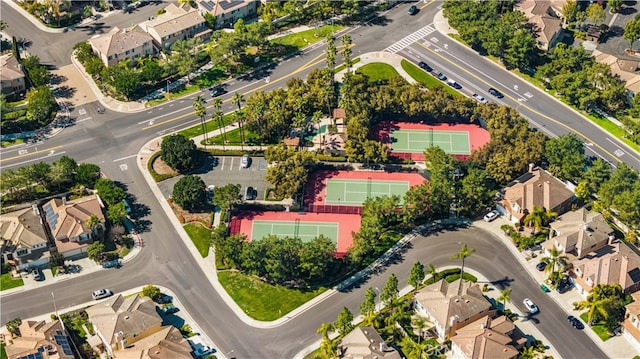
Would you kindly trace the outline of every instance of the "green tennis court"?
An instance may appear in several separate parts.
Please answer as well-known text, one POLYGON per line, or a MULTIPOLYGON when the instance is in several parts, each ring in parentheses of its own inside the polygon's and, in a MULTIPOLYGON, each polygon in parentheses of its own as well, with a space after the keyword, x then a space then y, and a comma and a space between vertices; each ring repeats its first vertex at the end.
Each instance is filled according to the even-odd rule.
POLYGON ((397 195, 402 198, 409 188, 409 181, 393 181, 371 180, 339 179, 332 178, 327 180, 326 185, 326 189, 325 204, 334 205, 362 205, 367 198, 397 195))
POLYGON ((423 130, 397 130, 392 132, 391 137, 392 141, 391 148, 392 152, 422 153, 428 147, 438 146, 443 149, 446 153, 453 154, 467 155, 470 154, 470 146, 469 133, 460 131, 445 131, 423 130))
POLYGON ((309 222, 297 221, 280 221, 254 220, 252 223, 252 240, 258 240, 271 235, 275 235, 279 237, 290 237, 299 238, 304 242, 310 241, 317 237, 321 234, 327 238, 331 239, 334 244, 337 243, 338 235, 338 223, 309 222))

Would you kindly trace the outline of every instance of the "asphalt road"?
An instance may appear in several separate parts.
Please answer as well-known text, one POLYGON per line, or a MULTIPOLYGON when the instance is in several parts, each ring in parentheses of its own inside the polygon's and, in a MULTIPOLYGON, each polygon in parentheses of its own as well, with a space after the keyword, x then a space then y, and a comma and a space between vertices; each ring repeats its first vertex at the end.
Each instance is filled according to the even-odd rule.
MULTIPOLYGON (((390 266, 386 272, 372 278, 362 287, 334 295, 302 315, 275 329, 258 329, 247 326, 230 312, 197 266, 190 265, 192 258, 178 237, 156 199, 148 189, 134 162, 137 151, 149 139, 198 122, 192 114, 191 99, 175 101, 137 114, 120 114, 109 111, 101 115, 95 112, 96 103, 74 109, 75 124, 42 143, 1 150, 3 168, 11 168, 41 160, 53 161, 65 153, 80 162, 96 163, 111 178, 122 183, 135 198, 141 216, 136 222, 145 241, 145 248, 137 258, 118 270, 104 271, 31 291, 2 297, 0 319, 3 323, 17 316, 24 318, 53 311, 49 292, 55 292, 58 310, 90 300, 90 292, 103 286, 118 291, 139 285, 153 283, 168 287, 179 295, 185 307, 224 353, 231 351, 239 358, 293 357, 297 352, 319 338, 316 330, 322 322, 334 321, 340 309, 345 305, 355 313, 367 287, 382 287, 389 273, 396 273, 401 283, 405 283, 411 265, 417 260, 438 265, 450 265, 449 255, 457 251, 461 241, 467 241, 479 251, 467 261, 468 265, 492 279, 514 278, 509 284, 514 288, 513 301, 518 304, 526 294, 542 308, 537 317, 541 330, 564 357, 605 357, 587 336, 577 331, 567 331, 563 313, 547 298, 542 296, 538 288, 507 250, 500 248, 496 241, 476 230, 457 231, 414 241, 415 248, 404 254, 404 260, 390 266)), ((354 56, 388 46, 429 23, 436 6, 428 7, 412 18, 405 14, 409 5, 403 4, 376 19, 375 23, 350 29, 355 45, 354 56)), ((237 90, 247 95, 258 89, 266 91, 282 86, 290 76, 304 77, 314 66, 321 66, 323 62, 322 45, 317 46, 254 77, 229 81, 224 111, 231 110, 229 98, 237 90)), ((30 28, 27 32, 37 48, 44 37, 52 39, 30 28)), ((467 61, 482 62, 473 54, 465 54, 467 61)), ((505 73, 496 70, 494 78, 510 78, 505 73)), ((69 54, 56 53, 50 57, 61 59, 69 54)), ((539 108, 546 109, 547 100, 542 100, 539 108)), ((443 60, 442 69, 446 71, 450 65, 443 60)), ((544 98, 536 95, 529 103, 544 98)), ((465 86, 470 86, 460 78, 455 78, 465 86)))

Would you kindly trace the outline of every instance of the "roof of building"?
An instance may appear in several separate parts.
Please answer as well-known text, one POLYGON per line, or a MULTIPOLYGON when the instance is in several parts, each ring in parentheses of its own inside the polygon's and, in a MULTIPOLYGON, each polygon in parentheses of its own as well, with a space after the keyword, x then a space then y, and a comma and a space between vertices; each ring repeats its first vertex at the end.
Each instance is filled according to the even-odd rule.
POLYGON ((237 9, 247 6, 252 3, 256 3, 256 0, 196 0, 199 7, 215 16, 219 16, 230 12, 237 9))
POLYGON ((517 8, 524 13, 530 23, 535 24, 538 30, 536 36, 539 41, 549 44, 555 33, 557 33, 562 27, 562 20, 555 16, 556 13, 561 13, 561 8, 566 2, 566 0, 543 1, 537 0, 524 0, 517 3, 517 8))
POLYGON ((640 282, 640 256, 635 252, 626 244, 622 242, 617 242, 590 253, 584 257, 574 262, 574 268, 582 273, 582 280, 586 281, 589 278, 592 284, 591 287, 601 284, 605 285, 619 283, 623 289, 630 288, 633 284, 640 282))
POLYGON ((39 215, 37 209, 29 208, 6 213, 0 216, 0 238, 11 243, 19 248, 31 248, 39 244, 47 244, 47 237, 39 215))
POLYGON ((473 284, 469 282, 462 282, 462 288, 459 295, 459 288, 461 280, 459 279, 449 284, 443 279, 420 290, 415 294, 415 298, 433 317, 436 321, 447 328, 451 326, 452 319, 457 319, 463 321, 485 310, 489 310, 491 306, 490 302, 484 297, 480 288, 477 284, 473 284))
POLYGON ((534 206, 550 210, 554 209, 567 200, 573 197, 573 192, 561 181, 543 169, 536 168, 531 170, 509 183, 504 190, 504 199, 509 201, 512 205, 516 205, 520 208, 511 208, 512 214, 521 213, 526 209, 532 211, 534 206))
POLYGON ((0 69, 1 67, 0 75, 0 79, 10 81, 25 77, 22 67, 17 60, 12 54, 8 54, 0 57, 0 69))
POLYGON ((514 340, 509 335, 515 328, 514 324, 504 316, 501 316, 492 320, 489 316, 485 316, 457 330, 455 336, 451 339, 465 354, 467 358, 474 359, 508 359, 515 358, 519 351, 510 343, 514 340))
POLYGON ((397 350, 391 347, 388 347, 376 330, 372 327, 368 326, 357 327, 343 338, 340 343, 340 358, 359 359, 372 359, 379 358, 400 359, 401 357, 397 350))
POLYGON ((604 53, 596 49, 592 54, 597 62, 609 65, 612 75, 617 76, 626 83, 625 88, 635 93, 640 92, 640 73, 637 72, 640 60, 635 60, 620 58, 610 54, 604 53))
POLYGON ((123 53, 129 50, 137 48, 148 42, 152 42, 153 38, 148 34, 143 31, 139 31, 140 27, 133 27, 129 29, 119 29, 118 27, 114 27, 109 33, 96 37, 92 38, 88 40, 94 49, 98 52, 104 55, 109 56, 123 53))
POLYGON ((337 109, 333 109, 333 116, 331 116, 335 119, 343 119, 346 117, 346 113, 344 109, 340 108, 335 108, 337 109))
POLYGON ((549 245, 554 245, 557 241, 564 249, 576 246, 578 253, 586 254, 584 251, 599 243, 606 242, 612 234, 613 230, 607 223, 602 215, 597 212, 591 212, 583 207, 575 211, 570 211, 560 216, 549 225, 558 235, 546 241, 544 246, 550 248, 549 245))
POLYGON ((88 227, 85 222, 93 215, 97 216, 101 223, 105 223, 105 218, 102 209, 101 203, 96 195, 92 195, 71 201, 59 198, 54 198, 47 202, 42 206, 53 237, 57 238, 64 235, 68 238, 73 238, 85 233, 91 232, 91 228, 88 227))
POLYGON ((49 353, 56 356, 50 356, 47 358, 71 359, 75 358, 72 352, 68 336, 64 334, 63 328, 59 320, 50 322, 38 321, 24 321, 19 327, 21 336, 11 339, 13 340, 6 342, 5 350, 9 359, 20 358, 27 358, 30 354, 35 355, 38 353, 49 353))
POLYGON ((89 318, 100 333, 112 344, 117 342, 116 334, 122 332, 125 337, 140 333, 151 327, 161 324, 162 320, 156 311, 154 303, 148 298, 137 295, 131 297, 125 298, 121 295, 116 295, 111 298, 103 302, 90 307, 86 309, 89 318))
POLYGON ((142 25, 146 31, 158 40, 166 36, 177 33, 206 22, 198 10, 195 9, 186 4, 178 5, 171 3, 165 8, 165 13, 158 15, 156 19, 148 21, 142 25))
POLYGON ((172 326, 164 326, 161 330, 133 343, 125 349, 115 351, 113 356, 119 359, 192 359, 191 351, 193 351, 187 340, 184 338, 178 329, 172 326))

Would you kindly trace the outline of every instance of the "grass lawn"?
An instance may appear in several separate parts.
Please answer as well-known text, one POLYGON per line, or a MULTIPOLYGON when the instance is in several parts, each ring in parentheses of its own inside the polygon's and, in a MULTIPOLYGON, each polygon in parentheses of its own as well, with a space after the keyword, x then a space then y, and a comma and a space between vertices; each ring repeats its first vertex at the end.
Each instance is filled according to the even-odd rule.
POLYGON ((271 285, 263 282, 258 279, 237 272, 229 271, 222 271, 218 273, 218 279, 227 292, 244 311, 249 316, 257 320, 266 321, 276 320, 325 291, 327 288, 323 287, 312 291, 304 291, 277 285, 271 285))
POLYGON ((395 76, 400 76, 398 72, 391 66, 387 64, 383 63, 371 63, 363 66, 357 69, 357 72, 367 75, 369 78, 370 82, 375 82, 381 80, 387 80, 395 76))
POLYGON ((0 343, 0 359, 7 359, 7 355, 5 349, 5 343, 0 343))
POLYGON ((445 85, 443 82, 414 65, 408 61, 402 59, 401 64, 402 68, 416 81, 424 86, 429 89, 435 88, 439 88, 444 90, 449 93, 455 96, 462 96, 462 94, 449 86, 445 85))
POLYGON ((22 279, 21 278, 15 279, 12 278, 10 273, 6 273, 1 275, 0 280, 0 291, 9 289, 17 287, 24 285, 24 283, 22 279))
POLYGON ((581 313, 580 318, 586 323, 587 323, 586 327, 592 329, 598 336, 602 341, 606 341, 612 337, 608 331, 605 327, 601 325, 597 325, 597 324, 590 327, 588 324, 588 313, 586 312, 582 314, 581 313))
MULTIPOLYGON (((199 135, 202 135, 202 128, 200 124, 198 124, 184 130, 178 132, 178 134, 184 135, 188 138, 192 138, 199 135)), ((213 131, 220 128, 218 121, 210 120, 205 123, 205 125, 207 132, 213 131)), ((226 126, 232 123, 234 119, 234 115, 231 113, 223 116, 222 121, 223 125, 226 126)), ((209 108, 207 112, 212 112, 209 108)))
MULTIPOLYGON (((240 130, 241 129, 237 128, 226 132, 226 136, 227 144, 232 145, 239 145, 241 142, 241 135, 240 130)), ((259 144, 260 140, 258 134, 250 131, 245 127, 244 130, 245 140, 245 144, 253 143, 254 144, 259 144)), ((223 142, 223 134, 214 137, 209 139, 209 144, 216 144, 221 145, 223 142)))
POLYGON ((204 258, 208 256, 211 243, 211 230, 208 229, 199 224, 187 224, 183 226, 185 230, 191 239, 201 255, 204 258))
MULTIPOLYGON (((336 67, 335 72, 337 73, 347 68, 345 64, 341 64, 340 66, 336 67)), ((360 59, 362 58, 358 57, 354 59, 352 59, 352 65, 354 65, 362 60, 360 59)))
MULTIPOLYGON (((332 25, 325 25, 325 26, 287 35, 271 40, 271 44, 279 44, 291 46, 301 49, 305 47, 321 40, 325 39, 327 35, 331 33, 332 29, 332 25)), ((345 27, 341 25, 334 25, 333 27, 334 31, 338 31, 345 27)))

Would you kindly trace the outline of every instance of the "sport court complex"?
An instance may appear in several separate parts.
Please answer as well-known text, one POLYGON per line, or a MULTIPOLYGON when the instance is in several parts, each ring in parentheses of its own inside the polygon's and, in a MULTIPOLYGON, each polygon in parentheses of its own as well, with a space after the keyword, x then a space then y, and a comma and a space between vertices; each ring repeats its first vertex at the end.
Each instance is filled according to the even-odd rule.
POLYGON ((276 235, 280 237, 296 237, 304 241, 309 241, 321 234, 333 241, 336 245, 338 255, 344 254, 352 244, 352 232, 357 232, 360 228, 360 213, 362 203, 369 197, 395 194, 401 196, 408 190, 409 186, 418 185, 424 182, 424 178, 416 173, 357 172, 352 171, 317 171, 310 176, 305 196, 306 212, 245 212, 233 218, 231 225, 231 234, 243 233, 251 240, 258 240, 269 235, 276 235), (316 202, 316 198, 322 198, 316 202))

